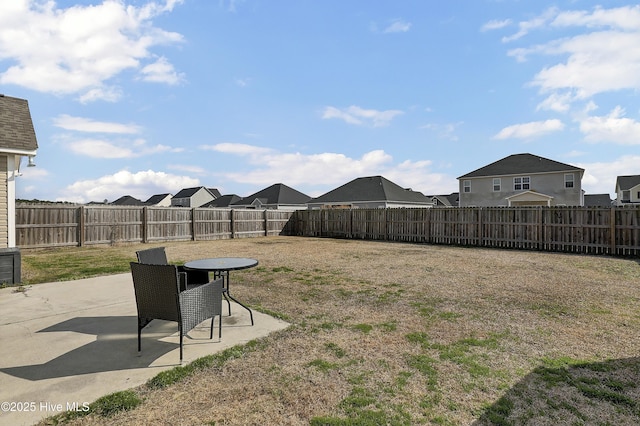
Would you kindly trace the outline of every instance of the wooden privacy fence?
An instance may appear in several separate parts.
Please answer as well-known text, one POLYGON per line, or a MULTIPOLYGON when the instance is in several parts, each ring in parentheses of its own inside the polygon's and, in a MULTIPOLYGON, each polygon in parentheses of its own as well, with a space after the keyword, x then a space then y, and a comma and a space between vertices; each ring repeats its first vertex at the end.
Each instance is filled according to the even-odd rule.
POLYGON ((640 207, 519 207, 438 208, 352 209, 301 210, 294 212, 287 232, 292 235, 376 240, 520 249, 623 256, 638 256, 640 252, 640 207))
POLYGON ((20 205, 16 207, 16 245, 21 248, 34 248, 68 246, 80 246, 96 244, 110 244, 124 242, 152 242, 178 240, 207 240, 279 235, 287 232, 287 228, 292 212, 273 210, 240 210, 197 208, 99 206, 20 205))

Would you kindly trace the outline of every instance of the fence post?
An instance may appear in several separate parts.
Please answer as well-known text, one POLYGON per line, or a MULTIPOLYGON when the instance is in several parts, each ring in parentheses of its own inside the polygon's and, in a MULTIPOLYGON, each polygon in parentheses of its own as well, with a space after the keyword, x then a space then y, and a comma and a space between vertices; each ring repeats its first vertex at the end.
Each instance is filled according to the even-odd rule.
POLYGON ((230 223, 231 231, 231 239, 234 239, 235 237, 235 209, 231 209, 230 223))
POLYGON ((191 211, 191 223, 190 225, 191 229, 192 241, 196 241, 196 208, 192 208, 191 211))
POLYGON ((611 255, 615 255, 616 253, 616 209, 615 207, 611 207, 610 212, 610 243, 611 255))
POLYGON ((482 247, 484 238, 483 234, 484 212, 485 211, 483 207, 478 207, 478 247, 482 247))
POLYGON ((149 207, 145 206, 142 208, 141 235, 142 243, 147 243, 148 241, 148 228, 147 230, 148 222, 148 218, 147 216, 148 212, 148 208, 149 207))
POLYGON ((545 235, 544 230, 545 232, 544 221, 544 207, 540 206, 542 207, 538 207, 538 245, 537 249, 539 250, 543 250, 544 248, 545 235))
POLYGON ((85 208, 84 206, 80 206, 78 210, 78 216, 77 221, 78 225, 77 234, 78 242, 78 246, 82 247, 84 245, 85 237, 86 239, 85 232, 85 208))
POLYGON ((268 209, 265 209, 264 212, 264 223, 265 233, 265 237, 269 235, 269 231, 268 224, 269 224, 268 219, 268 209))

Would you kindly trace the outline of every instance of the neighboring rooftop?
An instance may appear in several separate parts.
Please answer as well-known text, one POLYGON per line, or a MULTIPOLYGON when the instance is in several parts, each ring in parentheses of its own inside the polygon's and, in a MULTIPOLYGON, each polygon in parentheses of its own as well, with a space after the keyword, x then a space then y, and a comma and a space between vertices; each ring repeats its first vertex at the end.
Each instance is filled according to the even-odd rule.
POLYGON ((429 199, 419 192, 413 191, 411 189, 403 188, 396 184, 381 176, 364 177, 357 178, 310 201, 314 203, 339 202, 366 202, 375 201, 422 203, 420 204, 431 203, 429 199))
POLYGON ((629 175, 625 176, 618 176, 616 182, 616 187, 622 190, 628 190, 640 184, 640 175, 629 175))
POLYGON ((593 207, 604 206, 609 207, 613 204, 609 194, 584 194, 584 207, 593 207))
POLYGON ((546 173, 553 172, 576 171, 585 171, 583 169, 567 164, 545 158, 527 153, 511 155, 495 162, 459 177, 458 179, 477 177, 498 176, 522 174, 546 173))
POLYGON ((231 205, 236 206, 251 205, 256 199, 260 200, 262 205, 301 205, 307 203, 311 198, 311 197, 284 184, 280 183, 269 186, 264 189, 232 203, 231 205))

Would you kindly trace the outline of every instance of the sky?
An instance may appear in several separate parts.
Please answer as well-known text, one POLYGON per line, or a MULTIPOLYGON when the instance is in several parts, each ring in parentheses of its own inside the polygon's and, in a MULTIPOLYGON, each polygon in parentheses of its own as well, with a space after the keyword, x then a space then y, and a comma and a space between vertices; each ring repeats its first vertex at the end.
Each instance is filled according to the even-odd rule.
POLYGON ((34 167, 22 167, 16 186, 16 198, 74 202, 113 201, 127 194, 145 201, 154 194, 177 193, 180 189, 201 186, 244 197, 279 182, 315 198, 356 178, 380 175, 402 186, 428 195, 458 192, 458 177, 512 154, 530 153, 586 169, 581 185, 587 194, 615 193, 616 176, 640 173, 640 5, 624 1, 548 0, 348 0, 13 0, 0 2, 0 93, 28 100, 39 146, 34 167))

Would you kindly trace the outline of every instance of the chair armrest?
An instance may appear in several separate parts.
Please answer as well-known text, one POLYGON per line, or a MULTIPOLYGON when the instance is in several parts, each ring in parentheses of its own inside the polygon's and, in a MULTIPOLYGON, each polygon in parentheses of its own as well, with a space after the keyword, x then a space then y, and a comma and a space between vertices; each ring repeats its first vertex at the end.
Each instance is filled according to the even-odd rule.
POLYGON ((220 278, 203 285, 187 289, 179 294, 179 298, 182 316, 183 332, 186 333, 205 320, 222 314, 222 299, 223 279, 220 278))

